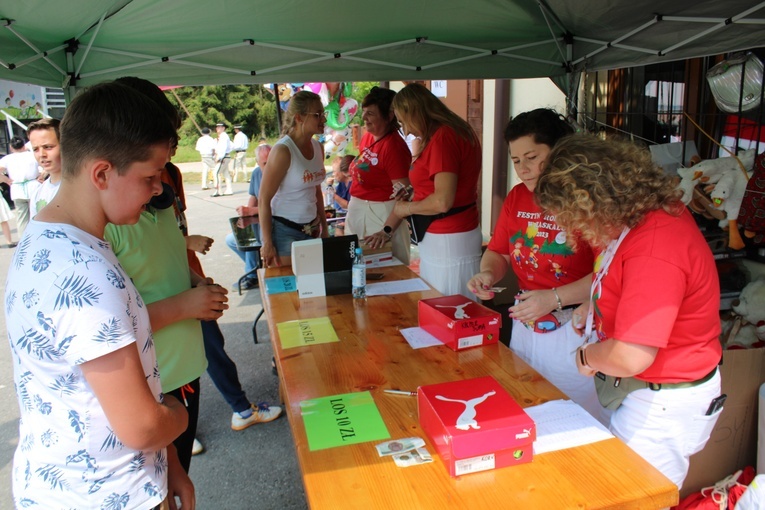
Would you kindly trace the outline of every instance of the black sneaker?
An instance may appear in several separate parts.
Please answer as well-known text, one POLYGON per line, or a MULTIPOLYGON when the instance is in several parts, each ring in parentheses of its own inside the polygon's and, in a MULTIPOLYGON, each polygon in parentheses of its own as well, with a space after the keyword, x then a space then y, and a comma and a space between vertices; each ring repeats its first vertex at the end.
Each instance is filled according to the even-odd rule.
POLYGON ((253 289, 258 288, 258 283, 257 279, 251 278, 246 278, 241 280, 241 284, 237 281, 234 285, 235 288, 241 288, 241 290, 249 290, 253 289))

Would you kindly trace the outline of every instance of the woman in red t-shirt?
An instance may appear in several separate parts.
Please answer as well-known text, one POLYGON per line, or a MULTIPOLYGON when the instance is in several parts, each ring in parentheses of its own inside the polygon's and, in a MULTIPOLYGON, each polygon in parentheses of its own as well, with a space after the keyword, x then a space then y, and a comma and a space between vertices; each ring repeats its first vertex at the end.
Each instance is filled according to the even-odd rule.
POLYGON ((682 193, 662 170, 653 163, 649 151, 625 141, 602 141, 595 137, 581 135, 561 139, 549 157, 550 165, 538 180, 535 194, 542 208, 556 215, 558 223, 569 231, 581 232, 583 239, 600 252, 596 261, 590 300, 574 312, 581 315, 586 342, 573 355, 582 375, 594 378, 602 403, 613 410, 609 429, 681 488, 688 470, 690 456, 704 447, 720 413, 716 400, 722 390, 717 366, 721 357, 719 309, 719 281, 711 250, 680 198, 682 193), (612 399, 614 392, 621 392, 624 400, 612 399))
POLYGON ((581 340, 569 323, 575 306, 588 299, 594 256, 586 243, 575 251, 566 244, 568 234, 557 224, 554 216, 547 214, 535 203, 533 194, 537 181, 549 159, 549 155, 556 141, 574 132, 556 111, 548 109, 537 109, 516 115, 507 125, 504 133, 513 167, 520 181, 510 192, 506 198, 491 240, 483 255, 479 272, 468 283, 468 288, 481 299, 490 299, 495 295, 489 289, 511 269, 516 276, 520 290, 515 305, 508 309, 513 320, 509 347, 519 356, 569 397, 598 419, 602 416, 592 379, 580 374, 570 354, 581 344, 581 340))
POLYGON ((406 134, 413 134, 422 141, 409 175, 414 191, 413 201, 397 201, 394 210, 395 215, 402 219, 412 215, 447 215, 431 222, 425 236, 418 244, 420 257, 420 275, 437 290, 446 295, 460 294, 475 300, 475 295, 467 291, 466 282, 478 271, 481 255, 482 235, 479 226, 479 216, 476 204, 478 179, 481 169, 481 147, 477 136, 468 123, 450 110, 423 85, 412 83, 403 88, 393 99, 394 110, 406 134))
POLYGON ((390 240, 393 255, 408 266, 410 258, 410 241, 407 226, 399 227, 401 220, 392 213, 396 201, 393 197, 393 185, 409 186, 409 169, 411 161, 411 154, 404 139, 398 134, 398 122, 391 108, 395 91, 374 86, 362 101, 362 117, 366 131, 360 142, 359 155, 351 164, 350 169, 353 188, 345 223, 345 234, 357 234, 372 248, 380 247, 390 240))

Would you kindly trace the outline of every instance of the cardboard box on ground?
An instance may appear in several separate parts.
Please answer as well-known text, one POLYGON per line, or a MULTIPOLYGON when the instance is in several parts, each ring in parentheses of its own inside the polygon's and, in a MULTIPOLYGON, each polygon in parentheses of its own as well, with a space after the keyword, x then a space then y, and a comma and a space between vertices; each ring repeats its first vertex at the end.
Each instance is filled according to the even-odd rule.
POLYGON ((720 368, 722 380, 722 392, 728 395, 724 408, 707 444, 703 450, 691 457, 689 474, 681 491, 681 498, 709 486, 748 465, 756 467, 757 448, 758 396, 759 388, 765 381, 765 348, 753 349, 727 350, 723 352, 723 363, 720 368))

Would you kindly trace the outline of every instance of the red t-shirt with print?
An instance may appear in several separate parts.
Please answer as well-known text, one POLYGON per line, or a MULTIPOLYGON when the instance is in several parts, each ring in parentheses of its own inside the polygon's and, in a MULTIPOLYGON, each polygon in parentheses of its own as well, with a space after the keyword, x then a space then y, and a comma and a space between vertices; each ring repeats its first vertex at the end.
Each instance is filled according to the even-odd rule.
MULTIPOLYGON (((414 201, 421 201, 434 192, 434 180, 437 173, 446 172, 457 174, 458 178, 455 197, 452 207, 460 207, 477 201, 477 185, 481 168, 482 157, 480 144, 474 143, 459 136, 451 127, 441 126, 435 132, 420 155, 415 161, 410 172, 410 180, 414 188, 414 201)), ((478 226, 479 218, 478 209, 474 206, 464 211, 432 222, 427 231, 433 233, 455 233, 471 231, 478 226)))
POLYGON ((390 200, 392 192, 392 180, 408 178, 411 161, 411 155, 406 143, 396 130, 375 141, 373 135, 368 132, 361 138, 359 156, 351 163, 350 170, 351 178, 353 182, 353 197, 369 201, 382 202, 390 200))
POLYGON ((579 243, 575 252, 566 242, 567 234, 556 224, 554 216, 543 213, 534 200, 533 193, 523 184, 518 184, 510 192, 506 198, 488 249, 500 254, 509 256, 511 268, 518 278, 519 287, 524 290, 548 289, 561 286, 578 280, 593 271, 594 253, 586 243, 579 243))
POLYGON ((650 212, 642 222, 628 233, 616 252, 594 303, 595 313, 594 329, 600 339, 615 338, 622 341, 659 348, 653 364, 635 378, 651 382, 664 383, 695 381, 708 374, 719 362, 721 355, 719 309, 720 294, 718 277, 713 255, 690 213, 686 209, 678 218, 661 210, 650 212))

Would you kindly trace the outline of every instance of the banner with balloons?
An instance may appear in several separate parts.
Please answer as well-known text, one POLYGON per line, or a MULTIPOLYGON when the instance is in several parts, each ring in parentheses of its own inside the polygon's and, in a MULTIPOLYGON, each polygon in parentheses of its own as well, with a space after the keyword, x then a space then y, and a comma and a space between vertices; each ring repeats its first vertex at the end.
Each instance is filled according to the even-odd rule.
POLYGON ((0 81, 0 95, 3 101, 0 105, 0 108, 17 119, 39 119, 44 116, 37 110, 42 110, 42 95, 45 91, 41 86, 30 85, 6 81, 0 81))

